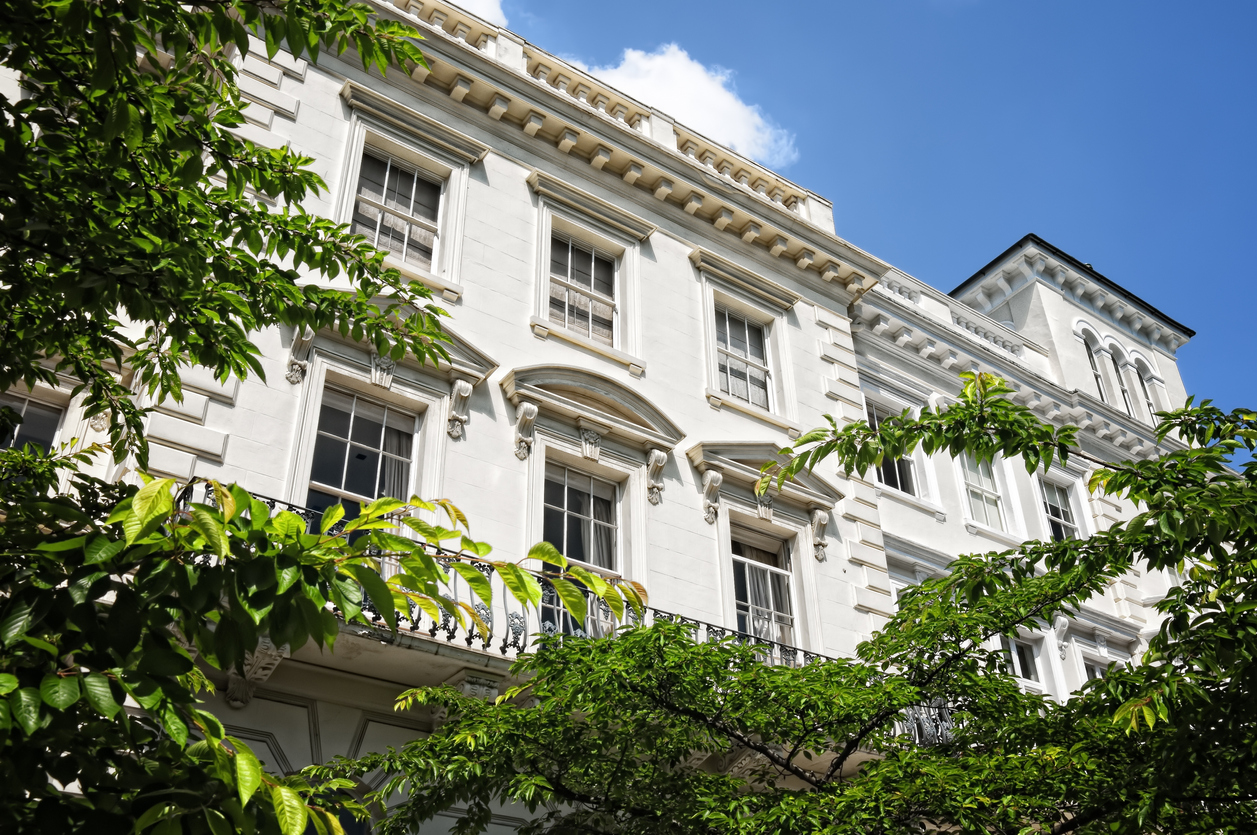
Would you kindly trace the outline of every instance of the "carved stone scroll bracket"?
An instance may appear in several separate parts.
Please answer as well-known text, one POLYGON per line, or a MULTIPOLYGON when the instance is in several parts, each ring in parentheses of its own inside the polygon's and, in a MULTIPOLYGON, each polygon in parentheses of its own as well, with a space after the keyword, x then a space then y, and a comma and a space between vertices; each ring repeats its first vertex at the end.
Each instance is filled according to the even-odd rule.
POLYGON ((758 518, 771 523, 773 519, 773 497, 768 493, 756 495, 757 514, 758 518))
POLYGON ((578 417, 577 423, 581 445, 581 454, 585 459, 596 462, 600 459, 602 439, 610 431, 610 427, 595 422, 583 417, 578 417))
POLYGON ((515 437, 515 456, 521 460, 526 460, 529 456, 532 448, 534 437, 534 423, 539 411, 535 403, 521 402, 518 406, 516 412, 515 437))
POLYGON ((1098 653, 1101 657, 1105 658, 1109 657, 1107 641, 1110 633, 1098 627, 1095 631, 1095 641, 1098 653))
POLYGON ((1067 655, 1069 619, 1063 615, 1059 615, 1054 619, 1053 628, 1058 648, 1058 654, 1061 659, 1065 659, 1067 655))
MULTIPOLYGON (((448 679, 444 683, 470 698, 492 701, 498 697, 502 679, 480 670, 471 670, 463 669, 448 679)), ((450 717, 448 711, 442 707, 435 707, 431 710, 434 730, 446 723, 450 717)))
POLYGON ((464 437, 466 424, 469 418, 469 400, 473 390, 472 383, 464 379, 454 381, 451 391, 450 411, 447 423, 447 433, 449 437, 456 440, 464 437))
POLYGON ((89 425, 91 429, 97 432, 105 432, 109 429, 110 421, 110 412, 104 411, 92 416, 89 420, 89 425))
POLYGON ((302 382, 308 369, 309 363, 309 357, 315 337, 314 331, 305 325, 300 332, 295 333, 291 346, 285 378, 291 384, 296 385, 302 382))
POLYGON ((647 487, 648 499, 651 504, 657 505, 662 502, 662 493, 664 489, 664 484, 662 476, 663 469, 667 461, 667 453, 659 449, 652 449, 649 454, 647 464, 647 487))
POLYGON ((391 357, 379 355, 373 347, 371 353, 371 384, 386 389, 390 389, 396 368, 396 363, 391 357))
POLYGON ((810 518, 812 529, 813 555, 818 562, 825 562, 827 558, 827 540, 825 536, 826 527, 830 515, 823 509, 818 508, 811 511, 810 518))
POLYGON ((244 664, 244 675, 242 676, 233 668, 229 670, 226 697, 227 704, 236 710, 245 707, 251 700, 257 686, 267 681, 282 659, 289 657, 290 653, 287 645, 276 647, 268 637, 263 636, 259 641, 257 649, 246 656, 244 664))
POLYGON ((723 481, 723 474, 715 469, 709 469, 703 473, 704 509, 704 517, 707 523, 714 524, 717 519, 720 501, 719 489, 723 481))

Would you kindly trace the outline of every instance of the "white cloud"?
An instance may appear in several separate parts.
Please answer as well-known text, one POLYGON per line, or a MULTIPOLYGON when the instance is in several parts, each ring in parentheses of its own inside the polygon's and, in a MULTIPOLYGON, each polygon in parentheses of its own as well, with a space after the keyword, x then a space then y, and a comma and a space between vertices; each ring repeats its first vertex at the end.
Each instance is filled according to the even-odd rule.
POLYGON ((503 26, 507 26, 507 19, 501 5, 501 0, 455 0, 456 5, 492 24, 503 26))
POLYGON ((626 48, 619 65, 591 68, 590 72, 608 84, 647 104, 657 108, 704 135, 764 164, 775 167, 786 166, 798 159, 793 133, 773 123, 758 106, 742 101, 733 86, 733 71, 717 66, 707 67, 692 58, 677 44, 669 43, 650 53, 626 48))

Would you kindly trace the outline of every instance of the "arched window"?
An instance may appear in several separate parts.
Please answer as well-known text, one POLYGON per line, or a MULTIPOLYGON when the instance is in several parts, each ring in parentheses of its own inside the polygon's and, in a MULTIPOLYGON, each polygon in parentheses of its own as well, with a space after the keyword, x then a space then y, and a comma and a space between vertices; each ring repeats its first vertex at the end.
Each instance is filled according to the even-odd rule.
POLYGON ((1116 378, 1121 395, 1124 408, 1128 415, 1133 416, 1133 407, 1130 394, 1117 356, 1114 351, 1110 354, 1116 378))
POLYGON ((1155 424, 1157 421, 1155 414, 1157 410, 1152 397, 1148 379, 1148 374, 1145 368, 1136 366, 1136 374, 1142 395, 1148 411, 1149 418, 1155 424))
POLYGON ((1086 350, 1090 366, 1097 389, 1098 395, 1101 401, 1107 403, 1108 401, 1105 391, 1105 387, 1096 354, 1097 352, 1097 345, 1089 339, 1085 340, 1086 350))

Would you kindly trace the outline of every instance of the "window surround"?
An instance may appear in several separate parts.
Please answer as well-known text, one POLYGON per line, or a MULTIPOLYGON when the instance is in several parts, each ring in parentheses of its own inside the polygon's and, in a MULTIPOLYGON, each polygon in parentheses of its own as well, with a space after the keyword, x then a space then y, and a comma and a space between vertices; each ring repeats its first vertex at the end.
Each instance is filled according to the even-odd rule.
POLYGON ((995 639, 1003 652, 1006 646, 1012 650, 1006 656, 1009 664, 1008 673, 1013 676, 1023 691, 1042 694, 1050 692, 1051 674, 1052 665, 1045 648, 1045 641, 1042 636, 1029 636, 1019 632, 995 639), (1030 653, 1036 678, 1023 677, 1020 661, 1015 650, 1016 645, 1023 647, 1030 653))
MULTIPOLYGON (((738 531, 744 531, 743 539, 760 539, 783 543, 789 550, 790 558, 787 567, 767 570, 787 577, 791 623, 791 636, 786 645, 806 649, 811 647, 810 635, 819 635, 818 627, 811 622, 817 619, 809 616, 816 612, 817 604, 808 598, 815 598, 815 579, 806 556, 809 546, 807 530, 792 526, 766 523, 762 519, 734 509, 719 527, 721 563, 720 572, 723 589, 725 622, 733 630, 738 630, 738 604, 736 591, 735 562, 754 563, 733 553, 733 540, 738 531)), ((775 637, 765 637, 764 640, 777 642, 775 637)))
POLYGON ((645 507, 666 501, 665 469, 671 452, 685 434, 650 402, 621 383, 591 371, 567 366, 538 365, 510 370, 501 381, 504 394, 516 410, 516 458, 528 461, 529 511, 524 550, 543 539, 544 470, 547 462, 560 464, 618 484, 620 513, 617 575, 644 579, 646 571, 645 507))
POLYGON ((460 301, 464 291, 457 275, 461 257, 469 168, 481 160, 488 151, 488 146, 449 128, 406 106, 352 81, 346 81, 340 94, 352 111, 339 199, 335 215, 342 222, 352 222, 363 153, 368 149, 396 159, 442 184, 437 221, 437 239, 431 270, 403 262, 391 255, 385 258, 385 265, 398 270, 405 279, 417 281, 440 293, 447 302, 460 301))
MULTIPOLYGON (((884 494, 912 505, 916 505, 933 513, 943 512, 943 508, 933 501, 937 491, 928 463, 930 459, 918 448, 905 458, 911 465, 915 491, 911 493, 882 482, 879 468, 873 468, 878 490, 884 494)), ((920 414, 919 407, 891 394, 875 383, 867 384, 862 374, 861 381, 867 385, 862 388, 865 418, 867 422, 870 409, 877 409, 897 416, 907 408, 914 417, 920 414)))
POLYGON ((1007 471, 1007 461, 1001 456, 997 455, 991 463, 992 472, 1000 502, 1000 508, 1004 525, 1003 531, 988 525, 974 518, 969 506, 968 491, 968 483, 965 474, 964 463, 959 457, 953 458, 956 483, 962 514, 966 529, 971 535, 983 535, 1000 543, 1015 546, 1024 540, 1021 521, 1016 509, 1019 505, 1019 498, 1013 482, 1007 471))
POLYGON ((538 197, 539 212, 534 310, 528 322, 537 338, 547 339, 553 336, 626 366, 634 378, 645 374, 646 364, 641 357, 642 348, 639 282, 640 245, 656 230, 654 226, 617 207, 535 169, 526 180, 538 197), (550 255, 552 240, 557 235, 614 258, 615 314, 611 346, 558 325, 549 319, 550 289, 550 255))
MULTIPOLYGON (((20 385, 3 392, 6 397, 24 401, 29 404, 56 410, 60 412, 51 437, 50 447, 44 451, 51 454, 56 451, 56 446, 64 440, 72 423, 71 414, 72 397, 43 384, 37 384, 33 389, 27 389, 20 385)), ((4 445, 1 449, 10 449, 13 441, 22 430, 22 424, 15 427, 14 439, 10 439, 10 445, 4 445)), ((14 407, 21 415, 25 410, 25 405, 21 409, 14 407)), ((0 405, 13 405, 1 403, 0 405)))
POLYGON ((309 485, 321 403, 329 386, 398 408, 419 417, 412 449, 409 493, 396 498, 408 499, 412 493, 427 498, 441 495, 446 448, 450 438, 460 438, 475 428, 468 426, 470 400, 478 386, 498 367, 495 362, 465 342, 457 333, 446 329, 451 341, 446 345, 452 360, 438 368, 406 360, 396 363, 378 358, 369 347, 349 341, 330 331, 309 335, 308 340, 294 339, 291 357, 304 350, 304 359, 293 359, 303 373, 289 377, 289 382, 304 383, 299 399, 296 437, 289 466, 285 500, 304 507, 309 485))
POLYGON ((721 605, 725 623, 734 629, 736 620, 731 527, 734 523, 790 543, 792 557, 791 575, 795 625, 795 647, 814 651, 821 637, 820 600, 817 594, 818 563, 843 556, 842 537, 830 533, 839 526, 835 510, 844 495, 816 473, 800 473, 779 490, 774 487, 765 498, 756 496, 754 489, 763 461, 778 459, 779 446, 768 442, 729 442, 699 442, 686 451, 687 458, 699 474, 706 520, 714 526, 718 544, 721 605))
POLYGON ((711 407, 718 410, 727 407, 751 416, 785 431, 790 439, 801 435, 789 347, 787 317, 801 297, 787 288, 748 271, 699 247, 689 257, 701 275, 708 383, 704 393, 711 407), (765 409, 721 391, 719 385, 716 317, 718 307, 763 327, 769 375, 769 408, 765 409))
POLYGON ((1078 538, 1083 539, 1091 535, 1088 509, 1083 498, 1084 493, 1080 486, 1086 471, 1077 469, 1072 463, 1065 468, 1056 463, 1048 473, 1039 472, 1033 479, 1034 484, 1033 491, 1035 500, 1038 504, 1040 520, 1045 538, 1051 538, 1051 527, 1046 515, 1046 496, 1043 489, 1043 483, 1051 484, 1066 492, 1070 503, 1070 510, 1074 518, 1073 525, 1076 529, 1078 538))

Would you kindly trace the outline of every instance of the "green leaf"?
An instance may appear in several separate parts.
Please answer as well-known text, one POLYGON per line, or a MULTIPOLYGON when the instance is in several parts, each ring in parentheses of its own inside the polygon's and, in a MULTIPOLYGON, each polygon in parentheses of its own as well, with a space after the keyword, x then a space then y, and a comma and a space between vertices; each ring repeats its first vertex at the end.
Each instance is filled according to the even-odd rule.
POLYGON ((18 640, 30 628, 32 608, 31 604, 27 603, 18 605, 0 624, 0 639, 6 647, 18 640))
POLYGON ((235 767, 237 788, 242 806, 247 804, 250 799, 262 783, 262 767, 256 756, 245 743, 234 737, 225 738, 235 751, 235 767))
POLYGON ((492 590, 491 585, 487 577, 473 565, 455 560, 450 567, 462 577, 480 600, 487 605, 491 605, 492 599, 492 590))
POLYGON ((26 687, 13 692, 8 700, 13 717, 17 720, 27 735, 33 734, 39 724, 42 699, 39 691, 31 687, 26 687))
POLYGON ((568 564, 566 557, 560 553, 554 545, 548 542, 542 541, 531 547, 528 553, 528 558, 541 560, 543 562, 561 569, 565 569, 568 564))
POLYGON ((507 588, 515 599, 525 606, 538 606, 542 597, 542 590, 536 578, 530 573, 511 563, 501 562, 495 562, 494 565, 507 588))
POLYGON ((605 597, 609 587, 607 582, 603 578, 596 575, 584 568, 576 565, 569 565, 569 572, 578 580, 595 594, 599 597, 605 597))
POLYGON ((369 567, 355 564, 345 564, 341 569, 355 578, 361 585, 377 610, 384 618, 391 629, 396 629, 396 614, 392 591, 379 573, 369 567))
POLYGON ((84 565, 93 565, 110 559, 122 551, 126 546, 126 542, 122 540, 112 540, 102 535, 96 535, 88 544, 84 551, 85 556, 84 565))
POLYGON ((344 505, 338 502, 326 508, 322 515, 320 522, 320 532, 325 534, 344 516, 345 512, 344 505))
POLYGON ((301 797, 295 790, 283 785, 275 785, 271 791, 272 799, 280 828, 283 835, 301 835, 306 825, 307 809, 301 797))
POLYGON ((59 676, 53 673, 48 673, 42 680, 40 690, 43 700, 52 707, 63 710, 76 702, 80 696, 80 690, 77 676, 59 676))
POLYGON ((109 680, 105 675, 98 673, 90 673, 83 677, 83 687, 88 703, 98 712, 111 720, 121 708, 114 698, 109 680))
POLYGON ((16 689, 19 683, 17 677, 8 673, 0 673, 0 696, 4 696, 16 689))
POLYGON ((562 578, 555 577, 547 579, 553 586, 557 594, 564 606, 578 622, 584 623, 587 612, 587 600, 585 594, 572 583, 562 578))
POLYGON ((226 556, 229 550, 229 542, 225 530, 216 517, 202 507, 193 506, 191 510, 191 526, 205 538, 209 547, 217 556, 222 557, 226 556))
POLYGON ((131 508, 133 513, 139 520, 141 527, 156 518, 167 516, 173 508, 173 498, 171 494, 171 489, 174 484, 174 479, 155 479, 142 487, 133 498, 131 508))

